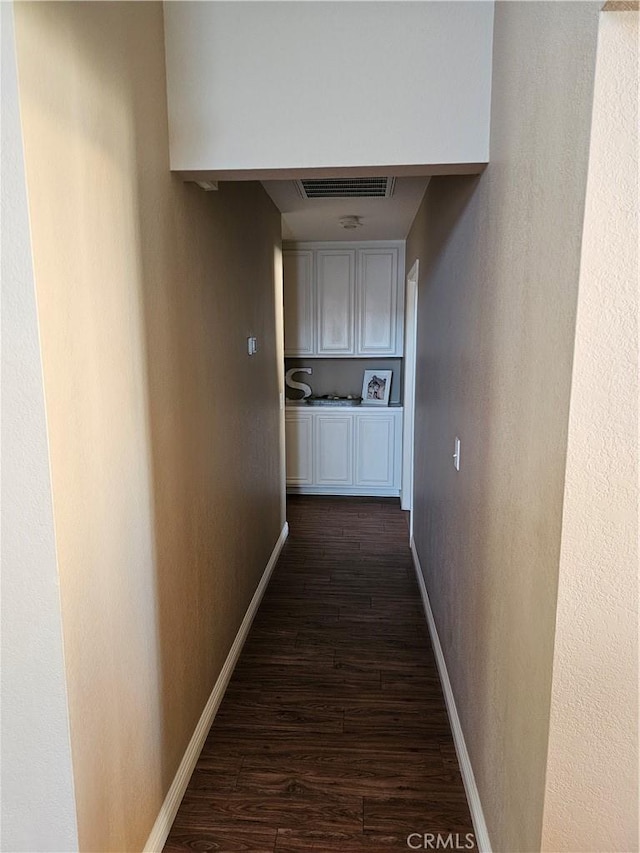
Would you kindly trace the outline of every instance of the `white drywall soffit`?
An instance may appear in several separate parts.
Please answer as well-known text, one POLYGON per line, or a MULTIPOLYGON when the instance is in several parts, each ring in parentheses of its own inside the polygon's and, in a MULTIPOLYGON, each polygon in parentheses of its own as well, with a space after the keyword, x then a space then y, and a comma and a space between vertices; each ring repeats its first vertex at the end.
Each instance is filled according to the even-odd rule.
POLYGON ((493 24, 493 2, 422 2, 408 3, 386 2, 212 2, 165 2, 165 33, 172 170, 201 170, 227 173, 246 170, 425 164, 476 164, 488 162, 493 24))
POLYGON ((282 239, 299 241, 312 240, 328 241, 361 240, 401 240, 406 238, 430 178, 396 178, 393 194, 388 198, 339 198, 303 199, 297 190, 295 181, 267 181, 262 184, 282 214, 282 239), (352 215, 360 217, 362 225, 356 231, 346 229, 340 225, 340 218, 352 215))
POLYGON ((61 623, 45 409, 18 96, 12 3, 0 3, 1 37, 1 113, 2 327, 2 507, 2 770, 1 849, 7 851, 78 850, 61 623))

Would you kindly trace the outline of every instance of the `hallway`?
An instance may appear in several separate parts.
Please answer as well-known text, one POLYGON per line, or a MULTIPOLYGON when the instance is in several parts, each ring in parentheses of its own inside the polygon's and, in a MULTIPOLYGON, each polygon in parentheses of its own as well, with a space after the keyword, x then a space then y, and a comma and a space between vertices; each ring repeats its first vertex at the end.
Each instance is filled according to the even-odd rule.
POLYGON ((409 551, 406 516, 395 499, 302 497, 288 498, 289 536, 172 828, 165 850, 272 851, 283 853, 406 850, 409 833, 459 833, 462 848, 473 830, 409 551))

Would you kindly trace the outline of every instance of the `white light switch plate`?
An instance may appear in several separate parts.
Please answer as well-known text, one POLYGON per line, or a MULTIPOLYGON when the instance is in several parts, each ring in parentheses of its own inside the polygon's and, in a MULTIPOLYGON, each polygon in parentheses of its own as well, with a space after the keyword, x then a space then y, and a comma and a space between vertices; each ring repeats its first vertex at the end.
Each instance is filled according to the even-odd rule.
POLYGON ((454 466, 458 472, 460 469, 460 460, 461 444, 460 440, 456 435, 454 446, 454 455, 453 453, 454 466))

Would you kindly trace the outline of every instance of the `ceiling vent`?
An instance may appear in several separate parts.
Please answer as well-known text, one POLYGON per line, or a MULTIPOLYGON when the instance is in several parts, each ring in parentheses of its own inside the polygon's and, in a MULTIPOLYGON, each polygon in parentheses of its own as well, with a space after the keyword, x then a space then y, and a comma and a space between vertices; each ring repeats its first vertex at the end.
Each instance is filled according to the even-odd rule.
POLYGON ((301 197, 305 199, 336 198, 390 198, 393 194, 395 183, 395 178, 387 177, 373 177, 371 178, 344 178, 310 179, 299 180, 295 182, 301 197))

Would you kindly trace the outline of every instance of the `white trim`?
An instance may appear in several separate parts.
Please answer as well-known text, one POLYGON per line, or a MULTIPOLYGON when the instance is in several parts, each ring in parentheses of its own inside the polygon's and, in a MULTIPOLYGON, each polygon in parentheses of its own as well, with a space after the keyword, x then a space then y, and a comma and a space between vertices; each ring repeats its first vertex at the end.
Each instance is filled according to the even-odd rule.
POLYGON ((301 412, 305 414, 322 414, 323 416, 335 414, 344 416, 345 413, 361 414, 366 413, 367 415, 403 412, 403 406, 397 403, 391 403, 387 406, 371 405, 364 403, 350 406, 330 405, 313 406, 303 402, 288 401, 285 405, 285 410, 287 414, 294 412, 301 412))
POLYGON ((414 470, 414 435, 417 352, 417 317, 419 270, 419 260, 416 259, 406 279, 405 320, 404 341, 404 390, 403 399, 405 412, 403 425, 402 476, 401 508, 410 511, 410 539, 413 534, 413 492, 414 470))
POLYGON ((285 522, 264 572, 247 610, 224 664, 196 727, 146 843, 144 847, 144 853, 158 853, 162 851, 193 771, 234 669, 252 623, 272 573, 289 532, 289 523, 285 522))
POLYGON ((473 823, 477 846, 480 853, 492 853, 490 841, 482 806, 458 713, 452 688, 448 674, 446 663, 437 630, 415 544, 412 537, 410 545, 415 570, 442 686, 458 759, 473 823))
POLYGON ((347 496, 400 498, 400 492, 399 488, 379 488, 372 486, 346 486, 342 487, 331 485, 318 485, 312 486, 287 484, 287 494, 298 495, 347 496))
POLYGON ((284 251, 295 250, 293 251, 301 250, 306 251, 315 249, 324 250, 335 250, 379 248, 397 248, 400 256, 406 244, 406 240, 379 240, 359 241, 355 240, 335 241, 305 241, 285 240, 282 247, 284 251))

